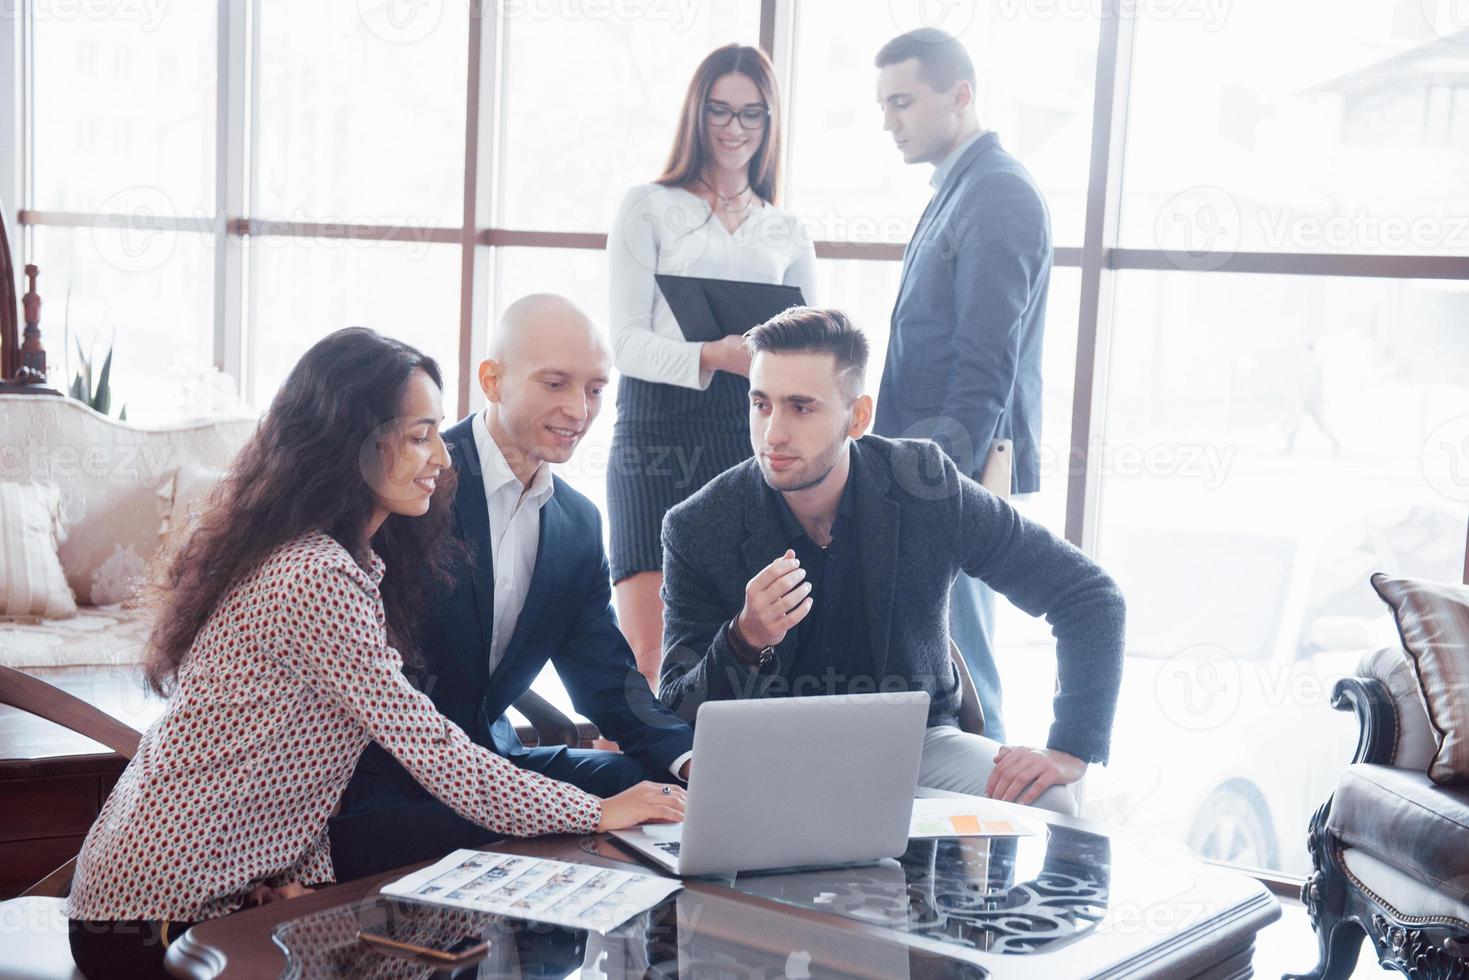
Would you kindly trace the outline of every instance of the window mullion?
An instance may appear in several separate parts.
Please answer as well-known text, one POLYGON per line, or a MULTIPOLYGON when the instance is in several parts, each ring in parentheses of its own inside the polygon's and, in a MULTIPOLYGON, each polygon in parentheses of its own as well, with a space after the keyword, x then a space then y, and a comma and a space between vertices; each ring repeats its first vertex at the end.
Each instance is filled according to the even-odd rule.
POLYGON ((1127 105, 1136 19, 1124 5, 1126 0, 1106 0, 1099 37, 1086 220, 1081 258, 1081 288, 1072 412, 1071 446, 1067 461, 1066 539, 1093 555, 1098 531, 1099 473, 1092 463, 1091 452, 1103 430, 1106 381, 1116 272, 1109 268, 1110 254, 1117 243, 1127 105))
POLYGON ((218 55, 216 135, 216 188, 212 227, 215 251, 214 312, 214 366, 235 380, 242 398, 248 390, 245 321, 248 296, 245 265, 246 245, 244 237, 232 233, 235 220, 247 216, 248 184, 253 142, 250 99, 253 2, 249 0, 219 0, 217 37, 218 55))

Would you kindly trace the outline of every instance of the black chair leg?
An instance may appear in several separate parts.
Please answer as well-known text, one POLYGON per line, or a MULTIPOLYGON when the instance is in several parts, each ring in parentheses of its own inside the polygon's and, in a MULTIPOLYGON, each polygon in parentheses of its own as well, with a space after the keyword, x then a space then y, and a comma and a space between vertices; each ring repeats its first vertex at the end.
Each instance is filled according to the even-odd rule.
POLYGON ((1317 934, 1319 953, 1318 964, 1312 972, 1301 974, 1284 974, 1281 980, 1348 980, 1356 967, 1362 942, 1365 937, 1364 931, 1354 922, 1349 920, 1329 920, 1324 917, 1318 923, 1317 934))

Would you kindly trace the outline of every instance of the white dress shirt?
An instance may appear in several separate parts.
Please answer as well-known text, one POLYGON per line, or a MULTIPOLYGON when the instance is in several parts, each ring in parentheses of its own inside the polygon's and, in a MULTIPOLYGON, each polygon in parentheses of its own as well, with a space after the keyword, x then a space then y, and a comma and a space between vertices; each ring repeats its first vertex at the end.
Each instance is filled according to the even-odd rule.
POLYGON ((554 488, 550 467, 543 463, 536 469, 528 488, 515 476, 503 453, 490 433, 483 410, 476 414, 471 425, 479 460, 488 512, 494 580, 494 609, 489 671, 493 672, 502 659, 526 600, 538 553, 541 508, 551 498, 554 488))
MULTIPOLYGON (((526 601, 538 554, 541 509, 554 493, 551 467, 543 462, 537 469, 528 488, 513 473, 503 453, 489 431, 484 410, 473 416, 471 428, 479 460, 488 512, 494 579, 494 596, 491 653, 487 670, 491 674, 502 660, 526 601)), ((688 752, 675 759, 669 770, 676 776, 693 753, 688 752)))
POLYGON ((936 191, 942 188, 943 184, 956 165, 963 153, 985 134, 985 130, 981 129, 970 137, 961 142, 945 159, 936 165, 930 181, 932 187, 936 191))
POLYGON ((708 388, 714 372, 699 370, 700 343, 686 341, 653 276, 657 273, 798 286, 807 304, 815 304, 816 259, 811 236, 794 215, 771 205, 753 208, 735 232, 730 233, 704 200, 685 189, 645 183, 628 191, 612 225, 607 245, 610 279, 609 325, 614 365, 622 374, 643 380, 700 389, 708 388))

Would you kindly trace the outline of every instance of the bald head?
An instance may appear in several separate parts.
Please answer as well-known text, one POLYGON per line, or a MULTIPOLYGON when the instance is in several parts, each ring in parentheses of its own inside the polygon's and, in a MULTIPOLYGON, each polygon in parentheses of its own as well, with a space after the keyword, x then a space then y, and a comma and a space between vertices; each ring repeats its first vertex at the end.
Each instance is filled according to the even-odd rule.
POLYGON ((486 420, 492 435, 523 483, 541 462, 565 462, 598 413, 611 372, 611 358, 602 337, 587 315, 563 296, 533 293, 508 305, 492 337, 488 356, 479 364, 478 377, 487 401, 486 420))
POLYGON ((602 339, 588 316, 570 300, 557 294, 535 293, 517 299, 505 309, 498 324, 492 332, 487 356, 503 365, 511 365, 530 347, 566 342, 603 348, 602 339))

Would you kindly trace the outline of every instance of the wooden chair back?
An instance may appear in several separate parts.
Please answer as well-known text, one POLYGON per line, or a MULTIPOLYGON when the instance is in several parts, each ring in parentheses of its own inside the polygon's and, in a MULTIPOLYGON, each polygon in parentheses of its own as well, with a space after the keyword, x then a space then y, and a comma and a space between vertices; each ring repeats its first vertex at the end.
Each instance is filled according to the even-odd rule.
MULTIPOLYGON (((50 721, 102 744, 125 758, 131 759, 136 753, 141 734, 90 704, 37 678, 9 667, 0 666, 0 704, 16 708, 50 721)), ((21 894, 25 896, 61 897, 68 890, 75 863, 74 857, 21 894)))

